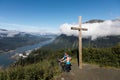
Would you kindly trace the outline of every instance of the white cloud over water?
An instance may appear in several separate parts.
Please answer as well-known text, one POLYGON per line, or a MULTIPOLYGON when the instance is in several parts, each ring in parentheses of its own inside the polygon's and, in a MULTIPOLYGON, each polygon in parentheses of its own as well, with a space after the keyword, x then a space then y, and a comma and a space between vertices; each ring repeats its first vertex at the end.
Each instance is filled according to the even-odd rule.
POLYGON ((7 23, 0 23, 0 29, 12 30, 24 32, 33 33, 45 34, 48 33, 57 33, 57 31, 54 31, 56 30, 50 27, 42 26, 43 27, 39 26, 35 26, 23 25, 19 24, 7 23))
POLYGON ((25 32, 38 32, 43 31, 40 27, 36 26, 31 26, 18 24, 6 23, 0 23, 0 28, 10 30, 15 30, 25 32))
MULTIPOLYGON (((109 20, 106 21, 102 22, 104 23, 88 23, 82 24, 83 29, 84 28, 87 28, 89 30, 87 31, 82 31, 82 33, 83 37, 87 37, 91 36, 92 39, 97 39, 95 38, 100 37, 112 35, 120 35, 120 20, 113 21, 109 20)), ((69 36, 72 35, 78 36, 78 31, 76 30, 71 30, 71 27, 75 27, 73 26, 78 27, 78 24, 74 24, 64 23, 66 24, 62 24, 60 27, 60 30, 61 34, 65 34, 69 36)))

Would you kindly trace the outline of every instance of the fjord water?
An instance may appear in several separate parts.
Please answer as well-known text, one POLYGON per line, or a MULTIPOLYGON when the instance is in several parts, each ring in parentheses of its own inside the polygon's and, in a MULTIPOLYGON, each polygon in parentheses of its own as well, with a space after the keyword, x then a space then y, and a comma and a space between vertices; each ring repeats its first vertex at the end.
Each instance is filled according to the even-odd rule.
POLYGON ((6 67, 15 62, 17 60, 10 58, 13 56, 17 54, 19 54, 29 50, 33 50, 41 47, 44 45, 51 43, 54 39, 55 38, 51 38, 50 40, 45 41, 38 43, 37 43, 33 45, 31 45, 20 47, 11 52, 7 52, 0 55, 0 66, 5 67, 6 67))

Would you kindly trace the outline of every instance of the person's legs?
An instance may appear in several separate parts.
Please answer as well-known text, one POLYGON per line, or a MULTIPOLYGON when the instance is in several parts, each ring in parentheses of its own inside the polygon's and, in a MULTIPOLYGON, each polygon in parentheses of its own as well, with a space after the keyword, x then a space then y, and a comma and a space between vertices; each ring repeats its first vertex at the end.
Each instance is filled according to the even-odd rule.
POLYGON ((71 68, 70 64, 66 64, 66 72, 70 72, 71 68))

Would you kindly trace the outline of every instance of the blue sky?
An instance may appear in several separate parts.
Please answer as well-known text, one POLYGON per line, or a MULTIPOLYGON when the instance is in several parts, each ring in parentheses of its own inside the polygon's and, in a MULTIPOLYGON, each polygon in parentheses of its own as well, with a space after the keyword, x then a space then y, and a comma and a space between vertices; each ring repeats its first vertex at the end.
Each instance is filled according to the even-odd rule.
POLYGON ((99 19, 108 20, 115 19, 120 17, 120 0, 0 0, 0 28, 12 30, 18 30, 32 32, 32 31, 35 32, 43 31, 57 32, 59 29, 60 25, 64 24, 65 23, 77 23, 78 21, 78 16, 82 16, 82 18, 83 22, 93 19, 99 19))

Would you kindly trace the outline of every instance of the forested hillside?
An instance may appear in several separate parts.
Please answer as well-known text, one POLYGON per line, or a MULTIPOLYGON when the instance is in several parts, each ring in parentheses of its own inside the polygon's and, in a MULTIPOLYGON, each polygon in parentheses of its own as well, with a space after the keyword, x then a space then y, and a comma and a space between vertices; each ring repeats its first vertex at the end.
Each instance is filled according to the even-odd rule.
MULTIPOLYGON (((68 54, 71 55, 72 59, 72 62, 77 62, 77 58, 78 50, 76 49, 72 49, 74 50, 69 49, 63 50, 65 49, 58 50, 44 49, 38 49, 40 50, 33 51, 27 58, 23 59, 22 58, 18 61, 10 66, 10 67, 4 70, 5 69, 0 70, 0 80, 43 80, 54 80, 55 76, 59 74, 60 74, 60 72, 57 60, 58 58, 62 57, 64 52, 70 53, 68 54)), ((113 67, 120 68, 120 44, 110 48, 83 48, 83 62, 85 63, 96 64, 100 66, 101 67, 113 67)))

